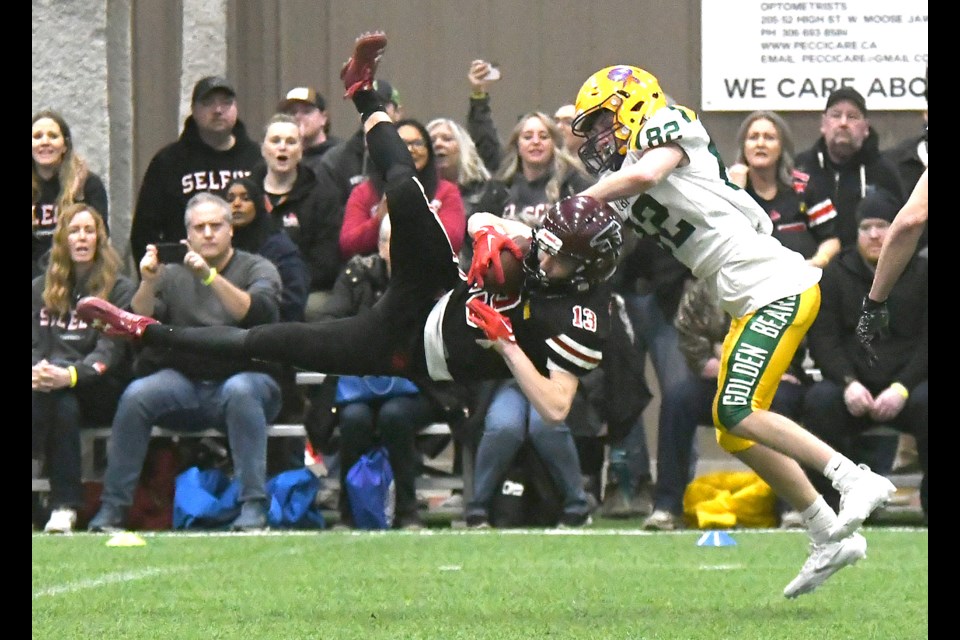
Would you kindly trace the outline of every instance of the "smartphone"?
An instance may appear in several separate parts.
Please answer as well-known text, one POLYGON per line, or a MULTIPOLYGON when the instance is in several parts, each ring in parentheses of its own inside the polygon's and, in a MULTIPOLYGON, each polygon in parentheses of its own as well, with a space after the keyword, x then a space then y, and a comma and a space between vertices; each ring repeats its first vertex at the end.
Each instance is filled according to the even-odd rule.
POLYGON ((188 250, 187 246, 178 242, 156 242, 158 260, 162 263, 183 263, 185 257, 188 250))
POLYGON ((490 63, 490 69, 484 79, 491 81, 497 80, 501 78, 501 73, 499 67, 497 63, 490 63))

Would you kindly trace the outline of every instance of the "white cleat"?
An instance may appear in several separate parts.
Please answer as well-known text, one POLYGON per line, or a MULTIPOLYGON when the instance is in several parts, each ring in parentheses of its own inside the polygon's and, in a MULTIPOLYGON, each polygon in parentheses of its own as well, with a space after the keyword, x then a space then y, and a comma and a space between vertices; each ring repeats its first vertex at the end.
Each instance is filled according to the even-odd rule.
POLYGON ((895 485, 887 478, 870 470, 866 465, 859 465, 864 472, 844 490, 841 492, 840 507, 837 518, 837 522, 829 532, 829 540, 836 541, 844 539, 859 528, 875 509, 888 503, 896 491, 895 485))
POLYGON ((866 557, 867 541, 860 533, 855 533, 837 542, 831 541, 823 543, 811 543, 809 556, 797 577, 784 588, 784 597, 793 598, 813 591, 835 573, 844 567, 855 564, 859 560, 866 557))

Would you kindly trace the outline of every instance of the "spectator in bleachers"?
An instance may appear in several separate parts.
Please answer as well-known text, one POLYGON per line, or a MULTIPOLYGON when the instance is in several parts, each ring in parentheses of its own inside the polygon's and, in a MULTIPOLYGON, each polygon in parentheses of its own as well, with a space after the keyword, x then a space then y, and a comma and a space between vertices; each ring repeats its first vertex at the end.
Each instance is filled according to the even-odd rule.
MULTIPOLYGON (((472 88, 466 128, 451 118, 436 118, 427 123, 441 178, 451 181, 459 187, 467 221, 477 210, 486 185, 499 165, 502 152, 497 130, 492 119, 487 88, 489 81, 485 80, 489 64, 481 60, 473 60, 467 75, 472 88)), ((472 243, 466 238, 460 250, 461 262, 467 269, 472 259, 472 243)))
MULTIPOLYGON (((350 137, 343 140, 323 156, 322 164, 326 167, 338 189, 341 206, 345 205, 352 190, 374 172, 369 166, 369 158, 363 129, 361 125, 350 137)), ((382 102, 386 112, 395 123, 404 116, 399 93, 388 80, 375 79, 373 91, 382 102)))
POLYGON ((105 229, 109 235, 108 195, 99 175, 91 171, 85 159, 77 152, 69 125, 59 113, 51 110, 42 110, 32 117, 32 279, 44 274, 59 211, 74 203, 87 203, 97 211, 102 218, 105 229))
POLYGON ((146 252, 146 245, 161 242, 176 242, 186 237, 182 216, 188 200, 196 193, 208 191, 221 195, 226 185, 231 179, 248 175, 261 158, 257 144, 251 139, 238 115, 236 92, 231 84, 222 76, 206 76, 194 85, 191 100, 191 113, 185 120, 183 130, 178 140, 163 147, 151 159, 141 184, 132 221, 130 240, 133 261, 138 265, 146 252))
MULTIPOLYGON (((485 186, 491 175, 478 153, 475 145, 468 132, 459 123, 447 118, 438 118, 431 121, 426 125, 434 148, 440 177, 457 185, 463 202, 466 221, 476 210, 485 186)), ((472 244, 467 241, 465 230, 463 243, 460 250, 461 263, 468 268, 472 257, 472 244)))
POLYGON ((280 321, 304 321, 310 279, 309 272, 299 249, 284 229, 276 227, 271 221, 266 208, 262 187, 252 178, 237 178, 228 183, 224 197, 230 205, 232 213, 233 237, 232 243, 234 248, 262 255, 272 262, 281 276, 282 288, 279 311, 280 321))
POLYGON ((305 312, 306 318, 316 317, 326 300, 342 265, 337 252, 337 240, 342 220, 342 211, 337 199, 336 189, 329 175, 322 171, 318 176, 302 163, 303 148, 300 127, 292 116, 284 114, 274 114, 265 125, 261 147, 262 161, 252 171, 251 178, 262 187, 264 197, 263 202, 275 231, 284 230, 296 244, 309 270, 310 291, 305 312))
POLYGON ((578 161, 565 151, 562 133, 550 116, 540 112, 529 112, 521 117, 512 131, 498 173, 487 184, 476 210, 491 212, 498 216, 533 226, 539 223, 546 212, 553 204, 592 185, 596 181, 584 171, 578 161))
POLYGON ((325 98, 314 87, 295 87, 288 91, 277 107, 277 112, 293 116, 299 124, 303 143, 303 156, 301 163, 312 170, 316 176, 327 171, 323 166, 321 160, 324 154, 342 141, 329 133, 331 125, 325 98))
MULTIPOLYGON (((240 484, 241 512, 229 526, 235 530, 257 530, 265 527, 267 510, 266 477, 267 426, 280 412, 282 399, 276 366, 240 358, 220 357, 193 351, 177 352, 147 347, 139 351, 135 364, 135 378, 121 396, 113 422, 100 509, 87 527, 92 531, 110 531, 124 528, 138 478, 141 473, 154 424, 174 430, 217 429, 227 434, 235 475, 240 484)), ((282 282, 276 268, 267 258, 234 248, 231 242, 233 231, 230 204, 212 193, 200 192, 189 199, 183 219, 189 250, 181 264, 160 264, 155 245, 149 244, 140 265, 141 281, 129 305, 132 310, 187 327, 249 327, 278 321, 282 282)))
MULTIPOLYGON (((692 277, 689 270, 651 237, 627 240, 628 250, 613 278, 614 288, 623 298, 634 335, 634 346, 631 355, 643 371, 648 355, 655 373, 661 398, 692 376, 678 347, 678 338, 674 320, 685 282, 692 277)), ((606 517, 623 518, 653 514, 653 482, 645 423, 642 412, 625 432, 611 430, 608 436, 608 471, 601 512, 606 517)), ((664 416, 665 407, 661 401, 658 417, 658 440, 657 467, 659 476, 661 465, 671 464, 670 452, 659 453, 660 443, 669 442, 673 437, 664 430, 671 428, 672 422, 664 416)), ((656 524, 657 517, 652 519, 650 525, 656 524)))
POLYGON ((43 530, 48 533, 70 533, 76 524, 78 509, 83 505, 80 429, 85 426, 97 426, 111 421, 121 392, 129 381, 131 353, 128 342, 101 333, 74 315, 75 300, 88 295, 101 297, 119 306, 127 306, 133 294, 135 284, 120 272, 121 260, 110 243, 105 223, 95 208, 86 203, 72 203, 61 208, 51 239, 50 259, 45 274, 34 279, 32 286, 32 457, 43 464, 50 483, 51 515, 43 530))
MULTIPOLYGON (((894 146, 882 152, 882 155, 896 167, 907 195, 911 194, 928 164, 928 133, 927 129, 928 119, 928 109, 922 109, 922 131, 906 137, 894 146)), ((918 249, 926 252, 928 244, 928 233, 925 226, 918 242, 918 249)), ((926 101, 926 88, 923 95, 926 101)))
MULTIPOLYGON (((883 242, 901 203, 895 195, 879 190, 868 194, 857 206, 858 240, 854 247, 846 248, 825 268, 821 282, 822 300, 820 312, 808 335, 811 354, 824 379, 812 386, 806 396, 804 405, 805 427, 838 450, 848 455, 858 455, 854 448, 864 446, 857 438, 865 430, 883 423, 915 437, 923 476, 920 495, 925 520, 927 515, 928 343, 928 263, 925 257, 913 256, 886 301, 889 311, 889 330, 872 342, 878 360, 873 365, 855 334, 862 303, 870 289, 883 242)), ((808 474, 830 504, 837 505, 837 492, 816 474, 808 474)), ((893 453, 889 449, 878 463, 878 473, 888 472, 893 453)))
MULTIPOLYGON (((280 274, 282 287, 279 311, 280 322, 304 322, 309 291, 310 277, 308 268, 298 247, 283 228, 277 228, 270 220, 262 188, 253 178, 237 178, 227 185, 226 198, 232 209, 233 237, 232 243, 234 248, 261 255, 272 262, 280 274)), ((281 382, 283 401, 283 408, 277 418, 277 422, 301 421, 304 404, 303 392, 296 383, 296 371, 291 367, 283 367, 281 382)))
POLYGON ((579 161, 579 151, 585 142, 584 138, 574 135, 572 129, 572 123, 575 116, 575 104, 563 104, 555 112, 553 117, 564 136, 564 147, 568 153, 579 161))
POLYGON ((566 422, 549 422, 543 419, 515 380, 507 380, 494 383, 492 394, 485 412, 483 431, 476 453, 473 494, 466 505, 465 516, 467 526, 473 528, 490 527, 490 510, 495 492, 499 490, 505 475, 524 441, 528 438, 547 468, 563 499, 563 512, 560 519, 560 525, 575 527, 586 526, 592 522, 590 514, 591 508, 585 489, 577 449, 571 429, 566 422))
POLYGON ((492 67, 491 63, 479 59, 471 61, 467 76, 471 89, 466 126, 468 132, 475 145, 478 154, 491 174, 495 173, 500 167, 503 157, 502 145, 496 128, 492 118, 491 99, 489 92, 490 83, 497 81, 488 79, 488 75, 492 67))
POLYGON ((821 120, 820 130, 821 136, 812 147, 798 154, 796 158, 796 168, 810 177, 806 188, 807 216, 814 221, 836 212, 836 234, 843 248, 857 245, 857 223, 855 219, 856 206, 871 190, 884 188, 903 202, 905 195, 896 167, 888 160, 881 156, 878 145, 878 136, 871 126, 865 100, 861 94, 851 87, 842 87, 829 94, 821 120))
POLYGON ((794 144, 790 128, 780 115, 771 111, 754 111, 742 121, 737 136, 737 162, 727 170, 730 180, 745 190, 769 215, 773 224, 772 235, 785 246, 798 252, 812 264, 822 268, 840 251, 840 242, 836 235, 836 212, 831 209, 820 211, 808 208, 805 198, 809 176, 794 168, 794 144))
MULTIPOLYGON (((418 120, 403 119, 396 122, 397 130, 407 147, 413 159, 417 174, 434 214, 438 216, 447 234, 454 252, 459 252, 466 236, 466 219, 463 202, 457 184, 441 177, 438 171, 434 148, 427 130, 418 120)), ((345 261, 357 255, 369 255, 377 252, 380 223, 388 213, 385 194, 386 181, 376 174, 369 177, 353 189, 347 201, 339 234, 340 257, 345 261)))
MULTIPOLYGON (((420 528, 422 524, 418 509, 415 487, 419 458, 415 446, 415 435, 418 430, 441 418, 428 396, 421 394, 389 398, 379 404, 359 402, 342 405, 337 408, 340 436, 340 486, 345 487, 346 474, 362 455, 381 442, 386 448, 394 476, 396 499, 394 521, 394 528, 413 529, 420 528)), ((376 254, 352 256, 338 278, 330 301, 321 320, 349 317, 367 311, 383 295, 390 280, 390 243, 391 231, 390 216, 385 216, 382 221, 378 234, 378 250, 376 254)), ((339 505, 341 522, 351 527, 353 521, 346 491, 341 491, 339 505)))

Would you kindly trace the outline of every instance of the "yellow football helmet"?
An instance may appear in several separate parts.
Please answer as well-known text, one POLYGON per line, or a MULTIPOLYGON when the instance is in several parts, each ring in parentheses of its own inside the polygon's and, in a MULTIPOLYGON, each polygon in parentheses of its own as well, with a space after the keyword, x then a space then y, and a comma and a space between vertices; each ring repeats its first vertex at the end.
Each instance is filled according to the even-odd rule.
POLYGON ((655 77, 647 71, 634 66, 618 65, 601 69, 589 77, 580 88, 575 105, 576 110, 572 128, 574 134, 588 139, 579 152, 580 158, 591 173, 598 174, 605 169, 617 170, 620 166, 630 143, 653 113, 667 105, 664 93, 655 77), (609 123, 600 118, 603 114, 603 109, 614 114, 609 123))

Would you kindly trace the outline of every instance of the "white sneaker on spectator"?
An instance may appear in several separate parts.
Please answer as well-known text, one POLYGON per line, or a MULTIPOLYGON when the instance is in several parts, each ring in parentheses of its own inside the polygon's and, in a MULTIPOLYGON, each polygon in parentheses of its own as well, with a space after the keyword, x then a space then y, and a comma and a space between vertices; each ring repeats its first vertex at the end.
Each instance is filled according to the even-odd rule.
POLYGON ((811 543, 809 555, 796 578, 785 587, 783 592, 785 597, 792 598, 811 592, 817 588, 831 576, 842 568, 853 564, 866 556, 867 543, 864 537, 857 532, 839 541, 830 541, 823 543, 811 543))
POLYGON ((44 528, 44 533, 71 533, 76 523, 77 517, 76 511, 72 509, 57 509, 52 511, 49 519, 44 528))
POLYGON ((641 527, 646 530, 671 531, 683 528, 682 523, 682 518, 667 511, 658 509, 653 511, 650 516, 645 519, 641 527))
POLYGON ((895 485, 887 478, 870 470, 866 465, 860 464, 861 473, 844 487, 842 483, 835 483, 834 487, 841 493, 837 522, 829 532, 829 536, 832 541, 839 541, 847 537, 859 528, 875 509, 889 502, 896 491, 895 485))
POLYGON ((782 529, 801 529, 805 527, 801 513, 794 510, 790 510, 783 513, 780 518, 780 523, 779 527, 782 529))

